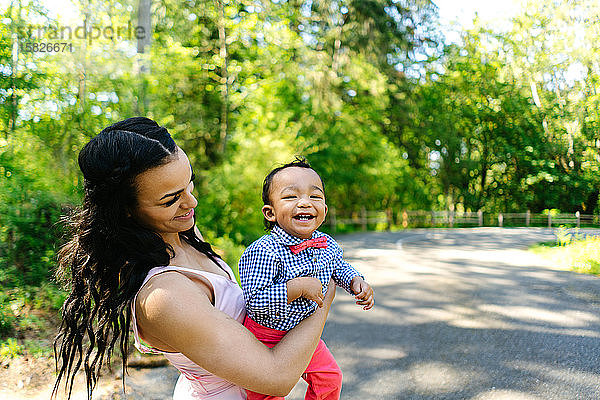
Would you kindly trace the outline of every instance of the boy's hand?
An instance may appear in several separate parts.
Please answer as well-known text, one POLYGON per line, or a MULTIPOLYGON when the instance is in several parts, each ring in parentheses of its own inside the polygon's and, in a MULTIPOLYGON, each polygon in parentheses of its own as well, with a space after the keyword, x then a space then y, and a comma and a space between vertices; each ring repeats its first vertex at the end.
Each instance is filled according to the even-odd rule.
POLYGON ((367 310, 371 309, 374 305, 374 293, 372 288, 361 276, 357 276, 352 279, 350 286, 351 290, 355 293, 356 304, 364 306, 363 309, 367 310))
POLYGON ((320 280, 316 278, 312 277, 303 277, 300 279, 304 279, 303 283, 303 287, 302 296, 307 299, 315 301, 319 307, 323 307, 324 303, 323 304, 324 295, 322 291, 322 284, 320 280))
POLYGON ((322 291, 322 284, 319 279, 312 277, 298 277, 287 281, 288 299, 288 303, 289 303, 299 297, 303 297, 316 302, 319 307, 323 307, 324 305, 323 298, 324 300, 324 295, 322 291))

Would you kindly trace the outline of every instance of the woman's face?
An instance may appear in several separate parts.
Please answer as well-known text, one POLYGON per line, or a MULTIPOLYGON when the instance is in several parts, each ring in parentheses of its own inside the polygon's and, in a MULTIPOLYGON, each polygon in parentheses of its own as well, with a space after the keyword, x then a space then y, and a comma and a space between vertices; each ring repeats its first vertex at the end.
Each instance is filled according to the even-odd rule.
POLYGON ((136 177, 135 182, 137 189, 137 197, 138 205, 132 214, 141 224, 162 235, 181 232, 192 228, 194 224, 194 208, 198 203, 192 193, 194 187, 192 170, 188 159, 184 151, 178 148, 171 161, 161 166, 145 171, 136 177))

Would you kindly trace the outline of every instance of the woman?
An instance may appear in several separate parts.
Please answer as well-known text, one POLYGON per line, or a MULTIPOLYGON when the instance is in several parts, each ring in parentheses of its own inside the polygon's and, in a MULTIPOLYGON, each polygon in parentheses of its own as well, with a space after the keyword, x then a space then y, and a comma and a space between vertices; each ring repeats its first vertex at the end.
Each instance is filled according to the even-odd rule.
POLYGON ((245 398, 245 388, 262 393, 283 396, 289 392, 307 366, 321 334, 335 291, 329 289, 324 306, 294 329, 273 349, 267 348, 240 324, 245 316, 243 297, 231 270, 202 238, 194 223, 193 172, 186 154, 174 142, 165 128, 146 118, 137 117, 119 122, 105 129, 83 148, 78 159, 84 178, 85 193, 82 207, 72 219, 73 237, 59 252, 59 270, 72 287, 63 307, 63 321, 56 341, 58 374, 53 394, 57 392, 61 379, 65 379, 70 397, 74 376, 83 364, 87 379, 88 399, 97 381, 101 367, 108 361, 115 345, 119 346, 126 367, 129 329, 133 329, 136 344, 140 350, 164 354, 182 373, 175 388, 174 399, 240 400, 245 398))

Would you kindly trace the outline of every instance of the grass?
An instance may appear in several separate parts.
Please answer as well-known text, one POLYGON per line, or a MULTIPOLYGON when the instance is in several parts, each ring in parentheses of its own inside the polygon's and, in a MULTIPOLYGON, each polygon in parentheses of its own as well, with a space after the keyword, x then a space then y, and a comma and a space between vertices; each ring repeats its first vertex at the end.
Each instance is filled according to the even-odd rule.
POLYGON ((59 311, 66 294, 53 285, 44 284, 40 287, 18 288, 0 290, 0 365, 8 365, 12 359, 23 356, 48 357, 52 355, 52 341, 57 332, 57 328, 60 321, 59 311))
POLYGON ((569 230, 561 226, 557 234, 557 240, 554 242, 547 242, 541 243, 533 247, 532 251, 546 258, 548 258, 577 272, 596 275, 600 275, 600 236, 586 236, 579 233, 579 230, 575 229, 569 230))

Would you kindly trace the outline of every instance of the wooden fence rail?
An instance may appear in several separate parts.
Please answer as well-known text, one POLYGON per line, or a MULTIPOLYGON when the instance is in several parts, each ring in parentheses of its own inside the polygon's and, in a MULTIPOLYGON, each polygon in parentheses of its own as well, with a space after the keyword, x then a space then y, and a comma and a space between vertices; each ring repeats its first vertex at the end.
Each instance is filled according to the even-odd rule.
POLYGON ((362 230, 367 230, 368 226, 380 226, 389 229, 393 226, 409 227, 423 227, 430 226, 434 227, 475 226, 545 226, 549 227, 564 225, 572 225, 578 227, 582 225, 591 226, 600 225, 600 215, 574 213, 548 214, 539 214, 528 211, 524 213, 485 213, 481 211, 475 212, 408 210, 395 211, 390 209, 384 210, 368 210, 364 208, 350 215, 337 215, 335 208, 330 208, 326 223, 334 233, 338 227, 343 225, 360 226, 362 230))

